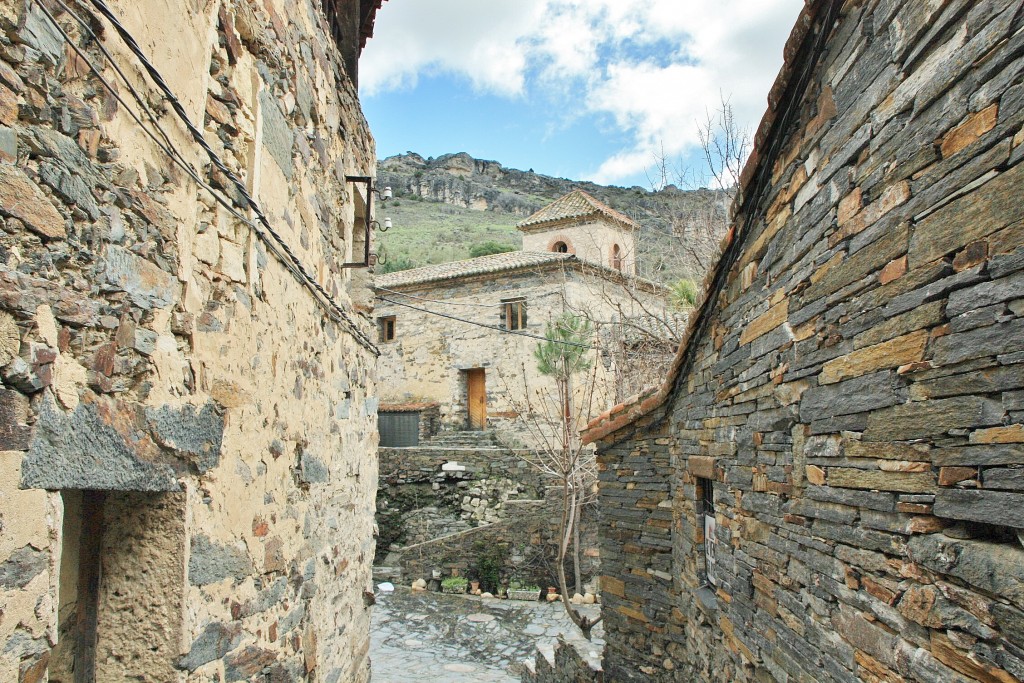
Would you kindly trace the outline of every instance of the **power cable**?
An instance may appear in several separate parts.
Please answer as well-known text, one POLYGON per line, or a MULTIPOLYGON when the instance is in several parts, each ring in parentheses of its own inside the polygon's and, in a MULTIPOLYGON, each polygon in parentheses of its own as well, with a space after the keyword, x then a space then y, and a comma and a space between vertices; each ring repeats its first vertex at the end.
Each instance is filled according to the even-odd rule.
POLYGON ((552 339, 542 336, 516 330, 511 330, 498 326, 474 321, 431 310, 381 297, 382 301, 432 315, 488 329, 515 336, 519 336, 536 339, 543 341, 577 347, 596 351, 596 347, 590 345, 567 341, 552 339))
MULTIPOLYGON (((517 297, 492 303, 483 303, 465 302, 445 301, 426 298, 417 296, 375 285, 376 290, 428 303, 443 305, 488 308, 493 308, 501 306, 508 303, 514 303, 517 297)), ((517 290, 523 298, 530 294, 536 292, 538 288, 534 287, 532 288, 517 290)))
POLYGON ((93 0, 94 6, 112 25, 122 40, 141 63, 187 129, 191 137, 205 151, 212 164, 226 176, 256 216, 260 226, 241 214, 205 182, 177 150, 133 86, 91 29, 60 0, 54 0, 79 23, 83 24, 142 108, 167 142, 162 144, 125 102, 63 29, 46 7, 39 3, 39 7, 60 33, 65 42, 85 61, 107 89, 125 108, 140 127, 156 144, 168 156, 236 218, 251 228, 257 236, 302 285, 312 293, 316 302, 337 322, 342 322, 360 345, 378 356, 380 351, 344 310, 308 272, 289 246, 270 224, 269 220, 238 178, 224 163, 206 141, 202 134, 192 123, 180 102, 130 34, 101 0, 93 0))

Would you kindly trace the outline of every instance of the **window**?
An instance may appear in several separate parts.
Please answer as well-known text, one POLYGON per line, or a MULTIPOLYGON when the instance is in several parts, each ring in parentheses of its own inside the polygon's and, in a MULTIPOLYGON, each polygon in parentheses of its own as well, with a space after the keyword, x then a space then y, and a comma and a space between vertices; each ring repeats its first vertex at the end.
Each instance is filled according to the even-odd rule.
POLYGON ((563 241, 557 241, 552 247, 552 252, 563 253, 568 253, 569 249, 567 244, 563 241))
POLYGON ((389 342, 394 340, 396 335, 396 316, 389 316, 387 317, 382 317, 378 319, 379 329, 379 342, 389 342))
POLYGON ((522 298, 502 301, 502 316, 505 329, 512 330, 518 330, 525 329, 527 323, 526 300, 522 298))
POLYGON ((621 250, 619 245, 615 244, 612 248, 611 255, 611 266, 613 269, 621 271, 623 264, 622 259, 621 250))
POLYGON ((705 478, 698 477, 696 482, 698 501, 698 523, 703 527, 705 571, 707 583, 711 586, 717 586, 716 567, 717 563, 716 554, 717 547, 716 522, 715 514, 713 480, 705 478))

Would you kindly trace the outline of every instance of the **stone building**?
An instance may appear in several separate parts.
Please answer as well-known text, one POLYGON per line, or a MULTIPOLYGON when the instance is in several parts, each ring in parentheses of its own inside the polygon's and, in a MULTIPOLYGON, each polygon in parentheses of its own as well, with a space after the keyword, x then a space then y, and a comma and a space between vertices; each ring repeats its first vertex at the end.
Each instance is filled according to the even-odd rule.
POLYGON ((366 681, 369 617, 364 591, 370 588, 376 467, 375 344, 363 311, 371 300, 364 268, 375 152, 355 91, 356 62, 381 0, 211 0, 205 3, 113 0, 71 4, 0 0, 0 526, 0 681, 366 681))
POLYGON ((1024 224, 1019 195, 1024 184, 1024 13, 1018 0, 920 2, 819 0, 807 3, 786 48, 785 61, 744 173, 731 230, 665 385, 655 392, 614 408, 585 432, 599 448, 602 582, 607 644, 602 674, 613 681, 835 681, 1006 682, 1024 680, 1024 271, 1024 224))
POLYGON ((390 407, 415 402, 439 407, 441 425, 450 429, 481 428, 515 417, 523 410, 526 393, 551 383, 537 372, 533 352, 548 323, 566 311, 594 320, 598 347, 594 405, 605 405, 629 384, 620 381, 623 368, 615 351, 622 338, 612 333, 642 319, 647 327, 673 324, 664 312, 664 288, 635 276, 634 235, 638 224, 582 191, 573 191, 521 222, 523 250, 402 271, 378 277, 376 310, 381 355, 380 362, 380 391, 383 408, 382 436, 389 438, 395 414, 390 407))

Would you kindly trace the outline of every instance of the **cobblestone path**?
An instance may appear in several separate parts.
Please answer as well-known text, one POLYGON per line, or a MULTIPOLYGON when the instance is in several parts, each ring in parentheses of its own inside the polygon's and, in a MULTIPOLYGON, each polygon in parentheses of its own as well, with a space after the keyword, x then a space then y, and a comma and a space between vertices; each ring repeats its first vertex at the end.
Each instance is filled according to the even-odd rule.
MULTIPOLYGON (((373 683, 414 683, 429 681, 435 683, 508 683, 519 680, 519 667, 523 661, 532 658, 538 644, 553 643, 559 633, 573 635, 572 640, 581 640, 561 605, 501 600, 483 600, 474 597, 412 592, 401 588, 394 593, 378 595, 372 618, 371 649, 373 683)), ((600 624, 595 631, 595 640, 590 650, 600 651, 600 624)), ((584 613, 595 617, 599 608, 585 605, 584 613)))

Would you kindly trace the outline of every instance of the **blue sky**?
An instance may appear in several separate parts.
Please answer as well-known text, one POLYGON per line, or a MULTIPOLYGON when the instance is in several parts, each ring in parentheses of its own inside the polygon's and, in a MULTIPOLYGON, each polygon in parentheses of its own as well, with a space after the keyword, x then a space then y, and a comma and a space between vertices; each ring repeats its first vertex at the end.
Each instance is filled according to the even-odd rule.
POLYGON ((608 184, 651 186, 652 166, 661 150, 678 166, 700 166, 697 127, 727 97, 741 125, 752 133, 764 111, 766 95, 782 62, 782 48, 803 3, 799 0, 562 0, 388 0, 378 13, 375 34, 364 50, 360 66, 361 100, 382 157, 413 150, 427 157, 461 151, 514 168, 608 184))

